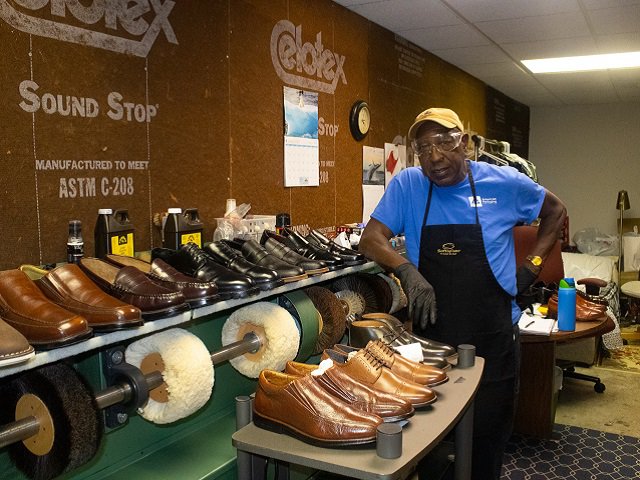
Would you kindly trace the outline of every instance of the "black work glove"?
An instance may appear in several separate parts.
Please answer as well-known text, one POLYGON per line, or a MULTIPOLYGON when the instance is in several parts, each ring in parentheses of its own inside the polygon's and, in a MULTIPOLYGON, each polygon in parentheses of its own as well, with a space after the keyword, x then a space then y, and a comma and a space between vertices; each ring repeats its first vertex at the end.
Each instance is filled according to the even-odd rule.
POLYGON ((404 263, 396 268, 393 273, 400 281, 403 290, 407 298, 408 315, 414 325, 419 327, 424 330, 427 327, 428 323, 435 324, 436 318, 436 306, 435 291, 413 264, 409 263, 404 263))
POLYGON ((532 304, 536 302, 536 295, 530 288, 534 283, 539 273, 535 273, 530 269, 525 266, 518 267, 516 274, 517 292, 516 299, 516 303, 523 311, 529 307, 533 313, 531 308, 532 304))

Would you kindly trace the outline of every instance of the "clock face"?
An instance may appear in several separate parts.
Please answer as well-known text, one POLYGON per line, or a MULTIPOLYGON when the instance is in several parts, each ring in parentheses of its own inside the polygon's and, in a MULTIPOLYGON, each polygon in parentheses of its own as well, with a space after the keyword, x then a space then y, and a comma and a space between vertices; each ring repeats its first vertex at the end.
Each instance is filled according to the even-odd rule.
POLYGON ((353 138, 360 142, 367 134, 371 125, 371 120, 370 111, 367 103, 362 100, 358 100, 352 106, 350 114, 350 128, 353 138))

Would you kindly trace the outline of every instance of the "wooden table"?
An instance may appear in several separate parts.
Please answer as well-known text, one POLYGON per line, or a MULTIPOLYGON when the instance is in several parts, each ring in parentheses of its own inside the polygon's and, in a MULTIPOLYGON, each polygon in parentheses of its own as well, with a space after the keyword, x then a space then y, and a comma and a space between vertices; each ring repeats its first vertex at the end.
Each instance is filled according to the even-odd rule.
POLYGON ((607 316, 607 320, 592 322, 576 322, 576 330, 569 332, 554 332, 550 336, 542 335, 521 335, 521 353, 520 386, 514 429, 517 432, 543 438, 551 438, 554 420, 553 402, 554 386, 555 349, 556 343, 568 342, 579 339, 598 336, 613 330, 615 326, 613 320, 607 316))

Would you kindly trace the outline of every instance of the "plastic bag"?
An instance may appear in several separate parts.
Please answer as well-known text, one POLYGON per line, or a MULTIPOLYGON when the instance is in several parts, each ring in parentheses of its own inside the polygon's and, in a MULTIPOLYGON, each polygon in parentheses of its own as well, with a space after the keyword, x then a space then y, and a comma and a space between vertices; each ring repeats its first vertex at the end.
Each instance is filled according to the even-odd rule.
POLYGON ((593 227, 580 230, 574 234, 573 239, 574 242, 581 253, 592 255, 612 255, 614 256, 619 254, 619 240, 617 236, 605 234, 596 228, 593 227))

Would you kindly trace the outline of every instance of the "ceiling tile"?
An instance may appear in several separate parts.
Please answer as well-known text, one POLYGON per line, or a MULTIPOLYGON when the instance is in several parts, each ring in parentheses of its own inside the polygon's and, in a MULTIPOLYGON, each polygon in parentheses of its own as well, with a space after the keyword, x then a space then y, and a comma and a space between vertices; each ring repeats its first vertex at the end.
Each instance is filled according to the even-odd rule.
POLYGON ((489 78, 497 76, 512 75, 518 75, 524 71, 513 62, 509 61, 510 62, 501 62, 477 64, 458 64, 459 67, 468 73, 478 78, 489 78))
POLYGON ((506 43, 501 46, 515 59, 519 60, 584 55, 589 55, 599 53, 595 40, 590 36, 577 37, 564 39, 562 41, 554 40, 544 40, 533 42, 506 43))
POLYGON ((637 32, 640 24, 640 4, 624 7, 612 8, 608 9, 594 10, 589 12, 590 19, 596 34, 611 34, 620 33, 637 32))
POLYGON ((461 24, 463 20, 458 17, 439 0, 389 0, 381 3, 369 3, 350 7, 353 11, 395 32, 411 29, 461 24))
POLYGON ((527 41, 538 41, 552 39, 562 39, 574 37, 583 37, 591 34, 584 18, 581 13, 575 12, 573 13, 566 13, 549 16, 541 16, 521 18, 506 20, 479 22, 477 24, 478 28, 494 41, 498 43, 513 43, 527 41))
POLYGON ((587 9, 591 10, 607 8, 623 6, 630 5, 635 5, 640 4, 640 0, 581 0, 581 2, 587 9))
POLYGON ((596 42, 599 47, 599 53, 611 53, 633 51, 640 51, 640 30, 630 33, 607 35, 600 35, 596 36, 596 42))
POLYGON ((435 27, 425 29, 404 31, 400 34, 407 39, 417 44, 431 52, 444 49, 453 49, 459 47, 475 47, 491 44, 488 40, 474 29, 467 25, 435 27))
POLYGON ((448 0, 447 3, 469 20, 476 22, 527 17, 579 11, 579 7, 576 0, 547 0, 529 1, 495 0, 472 1, 466 0, 448 0))

